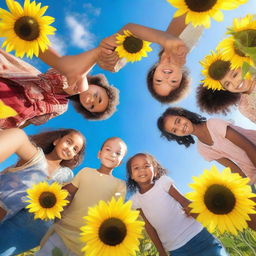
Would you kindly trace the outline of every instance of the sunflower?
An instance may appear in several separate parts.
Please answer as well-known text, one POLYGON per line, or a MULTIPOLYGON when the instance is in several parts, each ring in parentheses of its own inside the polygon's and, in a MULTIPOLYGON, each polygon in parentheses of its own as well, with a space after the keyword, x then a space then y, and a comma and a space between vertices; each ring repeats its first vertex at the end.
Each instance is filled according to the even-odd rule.
POLYGON ((124 30, 124 35, 117 34, 116 39, 117 39, 117 43, 118 45, 115 50, 118 54, 120 58, 126 58, 126 60, 131 62, 140 61, 142 57, 147 57, 147 52, 153 51, 151 50, 153 49, 149 46, 151 43, 140 39, 133 36, 133 34, 128 30, 124 30))
POLYGON ((145 223, 141 221, 138 221, 139 211, 131 210, 132 201, 124 203, 121 197, 116 201, 113 197, 109 204, 101 200, 97 206, 89 208, 88 216, 84 217, 86 221, 86 225, 82 227, 81 240, 87 244, 81 250, 88 256, 113 256, 111 255, 120 256, 124 256, 135 255, 139 248, 139 240, 142 236, 142 230, 145 223))
POLYGON ((35 214, 34 218, 36 219, 39 218, 43 220, 47 220, 56 218, 61 218, 60 212, 63 211, 63 207, 68 204, 68 200, 64 200, 67 198, 68 194, 67 190, 63 190, 59 184, 55 182, 50 185, 46 182, 40 182, 31 188, 27 190, 28 198, 30 199, 25 202, 31 203, 25 207, 29 209, 29 212, 33 212, 35 214))
POLYGON ((249 199, 256 196, 251 191, 251 187, 247 183, 249 182, 249 178, 242 178, 239 174, 231 172, 230 168, 226 168, 220 173, 216 167, 217 166, 212 166, 211 170, 205 170, 203 174, 198 177, 193 177, 194 183, 189 185, 194 191, 187 194, 188 199, 189 199, 193 202, 189 205, 192 209, 191 213, 199 213, 197 220, 209 229, 211 233, 217 227, 220 232, 228 231, 234 234, 237 234, 237 230, 242 230, 248 226, 246 221, 250 220, 249 214, 256 213, 253 209, 256 203, 249 199))
POLYGON ((218 44, 217 49, 217 50, 221 51, 223 59, 227 61, 230 61, 231 65, 231 69, 237 69, 242 67, 244 62, 246 62, 250 65, 253 65, 253 60, 249 57, 244 54, 239 48, 234 37, 232 36, 223 40, 218 44))
POLYGON ((230 62, 225 60, 223 57, 222 53, 218 51, 217 52, 211 51, 211 54, 206 56, 205 57, 200 63, 203 67, 204 69, 201 71, 204 77, 204 80, 202 80, 202 84, 204 87, 208 87, 208 89, 217 90, 224 90, 219 80, 221 79, 230 68, 230 62))
POLYGON ((4 118, 12 117, 17 115, 17 112, 15 110, 8 106, 4 104, 4 102, 0 100, 0 119, 6 119, 4 118))
POLYGON ((47 49, 50 44, 50 42, 47 37, 47 35, 52 35, 56 29, 49 25, 54 22, 54 18, 47 16, 43 16, 46 11, 48 7, 47 6, 41 7, 41 3, 38 4, 34 1, 30 3, 30 0, 25 0, 23 9, 19 3, 13 0, 6 0, 7 5, 10 11, 10 12, 0 8, 0 31, 1 37, 6 37, 6 39, 2 45, 2 47, 6 47, 7 52, 14 50, 16 51, 16 56, 21 58, 26 54, 30 59, 34 55, 38 56, 40 49, 43 53, 47 49))
POLYGON ((217 21, 222 21, 224 16, 220 9, 226 10, 230 10, 238 7, 244 0, 207 0, 166 0, 173 6, 178 9, 175 13, 173 17, 177 17, 182 15, 186 13, 186 17, 185 21, 187 25, 190 21, 194 27, 202 25, 209 29, 210 25, 210 19, 211 17, 217 21))

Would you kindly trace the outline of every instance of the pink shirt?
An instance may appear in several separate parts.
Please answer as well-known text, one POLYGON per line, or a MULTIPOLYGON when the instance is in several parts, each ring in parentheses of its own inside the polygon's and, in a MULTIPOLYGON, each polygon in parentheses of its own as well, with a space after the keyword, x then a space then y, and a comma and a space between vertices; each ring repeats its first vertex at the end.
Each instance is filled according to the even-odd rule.
POLYGON ((242 94, 241 97, 239 104, 239 110, 242 114, 253 122, 256 123, 256 85, 254 89, 251 93, 252 94, 242 94))
POLYGON ((205 144, 198 140, 197 145, 198 152, 203 156, 205 160, 209 161, 216 160, 223 158, 226 158, 232 161, 240 167, 243 171, 250 179, 251 184, 256 184, 256 169, 244 150, 237 146, 229 140, 225 138, 228 125, 243 135, 252 142, 256 145, 256 131, 254 130, 243 129, 243 128, 232 125, 231 123, 221 119, 213 118, 208 120, 206 123, 214 145, 208 146, 210 145, 205 144))
POLYGON ((27 63, 11 55, 0 49, 0 99, 7 105, 15 109, 18 114, 17 116, 4 119, 0 119, 0 128, 5 128, 18 127, 22 125, 27 121, 36 125, 39 125, 46 122, 50 119, 63 113, 67 110, 67 106, 68 102, 67 97, 70 96, 63 91, 63 87, 68 85, 67 84, 66 78, 53 69, 48 70, 47 72, 43 74, 27 63))

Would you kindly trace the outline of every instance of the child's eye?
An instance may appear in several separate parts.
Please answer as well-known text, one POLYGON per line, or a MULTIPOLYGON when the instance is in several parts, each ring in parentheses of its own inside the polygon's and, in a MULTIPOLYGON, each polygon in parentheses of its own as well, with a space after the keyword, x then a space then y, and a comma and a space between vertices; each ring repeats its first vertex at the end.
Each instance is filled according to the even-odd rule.
POLYGON ((121 155, 121 152, 119 152, 115 153, 119 156, 121 155))
POLYGON ((72 144, 70 143, 72 142, 68 140, 66 141, 68 145, 72 144))
POLYGON ((90 110, 93 110, 94 109, 94 105, 93 104, 90 108, 90 110))
POLYGON ((233 79, 234 78, 236 77, 238 73, 236 71, 233 75, 233 79))
POLYGON ((137 170, 139 169, 139 167, 135 167, 132 169, 137 170))

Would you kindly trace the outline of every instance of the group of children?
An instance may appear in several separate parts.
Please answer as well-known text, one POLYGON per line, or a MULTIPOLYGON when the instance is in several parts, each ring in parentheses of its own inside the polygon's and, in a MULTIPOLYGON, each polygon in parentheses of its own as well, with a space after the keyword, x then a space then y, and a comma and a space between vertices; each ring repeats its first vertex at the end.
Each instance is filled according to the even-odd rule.
MULTIPOLYGON (((101 200, 109 201, 113 197, 126 197, 126 185, 123 181, 112 176, 113 169, 120 165, 127 151, 127 147, 124 141, 117 137, 108 138, 103 144, 98 154, 100 165, 97 169, 91 168, 83 168, 73 177, 72 169, 81 163, 85 148, 85 138, 78 130, 65 129, 47 132, 29 137, 19 128, 32 124, 38 125, 46 122, 50 119, 63 113, 67 110, 69 99, 73 102, 75 109, 87 119, 100 120, 108 118, 115 112, 118 101, 118 89, 109 85, 107 79, 102 75, 90 76, 89 72, 96 63, 104 69, 113 71, 118 61, 115 50, 116 45, 115 34, 103 40, 97 48, 74 56, 59 56, 54 50, 49 49, 39 55, 42 60, 53 68, 43 74, 30 65, 0 49, 0 99, 19 114, 0 120, 0 163, 16 152, 20 160, 12 167, 0 172, 0 233, 5 235, 0 238, 0 256, 15 255, 35 247, 41 243, 41 248, 35 255, 50 255, 56 246, 66 255, 83 255, 81 251, 83 245, 80 239, 80 227, 84 224, 83 217, 88 213, 88 207, 93 206, 101 200), (62 214, 62 218, 54 223, 49 221, 34 220, 32 215, 25 209, 24 197, 28 188, 41 181, 58 182, 69 192, 69 204, 62 214)), ((127 163, 127 187, 132 194, 131 198, 134 208, 139 210, 145 222, 145 228, 161 256, 166 256, 168 251, 172 256, 188 255, 193 256, 222 256, 227 255, 221 243, 195 220, 196 214, 190 213, 189 202, 177 189, 172 180, 167 176, 167 172, 153 156, 147 153, 138 153, 130 158, 127 163)), ((197 114, 182 108, 168 108, 158 120, 158 127, 163 136, 187 147, 194 143, 193 134, 198 140, 198 151, 208 161, 216 160, 222 165, 230 167, 233 171, 250 178, 250 184, 256 184, 256 131, 243 129, 223 120, 214 118, 208 120, 197 114)), ((187 53, 195 44, 203 31, 202 27, 195 27, 185 24, 185 16, 174 18, 165 32, 129 23, 118 32, 129 30, 135 37, 157 43, 163 48, 159 54, 159 60, 149 71, 147 77, 148 88, 153 97, 163 103, 171 103, 180 99, 186 94, 189 84, 188 71, 184 68, 187 53)), ((233 71, 228 70, 221 82, 226 89, 232 91, 231 85, 227 86, 227 80, 231 79, 230 84, 241 82, 241 69, 235 77, 233 71)), ((256 230, 256 218, 253 214, 248 224, 252 229, 256 230)), ((198 96, 205 95, 204 87, 200 87, 198 96)), ((248 90, 255 91, 254 79, 248 90)))

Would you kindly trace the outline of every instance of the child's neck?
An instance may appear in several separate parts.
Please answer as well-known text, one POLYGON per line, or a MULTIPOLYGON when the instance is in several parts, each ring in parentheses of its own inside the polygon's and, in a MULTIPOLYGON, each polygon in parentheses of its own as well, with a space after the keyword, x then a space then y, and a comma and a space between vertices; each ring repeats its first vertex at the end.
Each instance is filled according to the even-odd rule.
POLYGON ((207 126, 206 122, 205 122, 198 124, 194 125, 194 130, 192 134, 196 136, 201 142, 210 146, 213 145, 213 141, 208 129, 207 126))
POLYGON ((48 172, 50 176, 56 169, 60 167, 60 162, 61 164, 62 159, 58 158, 53 152, 50 153, 45 155, 48 165, 48 172))
POLYGON ((145 193, 151 189, 154 185, 153 181, 152 183, 147 183, 139 184, 139 191, 141 194, 145 193))
POLYGON ((109 175, 113 175, 112 174, 113 169, 111 169, 103 165, 102 164, 98 170, 97 168, 97 171, 103 174, 109 175))

